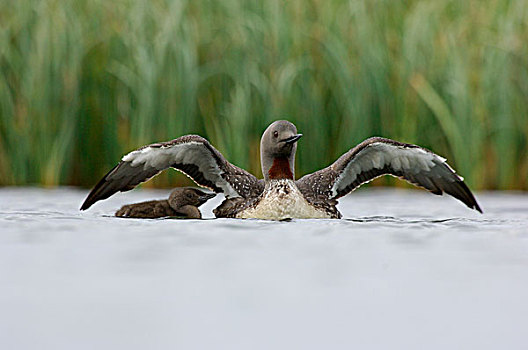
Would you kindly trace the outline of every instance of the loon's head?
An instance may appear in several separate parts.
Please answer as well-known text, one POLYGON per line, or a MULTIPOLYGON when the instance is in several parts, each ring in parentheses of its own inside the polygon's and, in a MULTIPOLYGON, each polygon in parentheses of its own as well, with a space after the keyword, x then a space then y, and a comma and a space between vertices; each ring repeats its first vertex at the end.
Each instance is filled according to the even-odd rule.
POLYGON ((169 195, 169 205, 176 211, 184 206, 189 205, 198 207, 205 203, 208 200, 215 197, 216 193, 208 193, 196 188, 190 187, 181 187, 176 189, 169 195))
POLYGON ((265 180, 276 179, 294 179, 294 172, 295 154, 297 146, 297 142, 302 135, 297 133, 295 125, 290 122, 283 120, 272 122, 262 135, 260 147, 262 172, 265 180))

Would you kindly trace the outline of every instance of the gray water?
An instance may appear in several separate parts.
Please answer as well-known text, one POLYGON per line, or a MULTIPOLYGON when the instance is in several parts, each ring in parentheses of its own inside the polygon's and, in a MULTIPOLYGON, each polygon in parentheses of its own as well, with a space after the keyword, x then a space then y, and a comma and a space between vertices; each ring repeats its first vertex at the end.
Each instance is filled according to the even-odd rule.
MULTIPOLYGON (((451 198, 434 196, 422 191, 369 189, 358 191, 342 199, 340 208, 345 220, 296 220, 289 222, 270 222, 255 220, 212 219, 208 220, 126 219, 112 217, 112 213, 123 204, 168 196, 168 191, 134 191, 117 195, 96 205, 85 213, 77 211, 88 191, 73 189, 2 188, 0 194, 0 349, 528 349, 528 195, 512 193, 481 193, 477 196, 485 214, 475 213, 451 198)), ((222 199, 216 197, 202 208, 205 217, 212 217, 211 211, 222 199)))

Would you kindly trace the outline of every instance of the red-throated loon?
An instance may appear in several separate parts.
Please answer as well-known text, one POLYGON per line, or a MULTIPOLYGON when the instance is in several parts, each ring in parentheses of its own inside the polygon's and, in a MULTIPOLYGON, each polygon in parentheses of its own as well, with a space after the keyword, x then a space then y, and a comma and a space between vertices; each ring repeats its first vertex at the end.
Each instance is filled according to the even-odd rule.
POLYGON ((201 213, 198 208, 208 200, 214 197, 216 194, 207 193, 199 189, 188 187, 180 187, 173 190, 167 200, 153 200, 144 202, 125 205, 114 214, 119 217, 138 218, 150 218, 173 217, 177 217, 195 219, 201 219, 201 213))
POLYGON ((213 211, 216 217, 269 219, 280 220, 291 218, 341 218, 341 213, 336 209, 337 199, 354 190, 362 184, 382 175, 392 175, 424 188, 439 196, 444 192, 458 199, 471 208, 482 212, 472 193, 463 181, 447 163, 445 159, 428 150, 418 146, 378 137, 369 138, 347 152, 329 166, 299 179, 294 179, 294 164, 297 142, 302 135, 298 133, 294 124, 280 119, 271 124, 262 135, 260 148, 261 164, 264 179, 258 179, 246 171, 230 163, 205 139, 196 135, 186 135, 168 142, 151 144, 129 153, 94 187, 80 209, 87 209, 96 202, 109 197, 119 191, 128 191, 166 169, 172 167, 186 174, 199 185, 225 195, 226 199, 213 211))

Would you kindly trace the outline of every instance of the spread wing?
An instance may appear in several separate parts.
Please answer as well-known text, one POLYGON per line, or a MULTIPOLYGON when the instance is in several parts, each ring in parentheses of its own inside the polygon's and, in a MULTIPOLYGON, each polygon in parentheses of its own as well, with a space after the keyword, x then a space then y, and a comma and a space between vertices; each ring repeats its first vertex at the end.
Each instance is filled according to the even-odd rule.
POLYGON ((196 135, 187 135, 167 142, 147 145, 125 155, 119 164, 101 179, 92 190, 81 207, 81 211, 87 209, 96 202, 109 197, 119 191, 127 191, 132 189, 140 183, 148 180, 162 171, 171 167, 184 173, 200 186, 208 188, 217 193, 223 193, 228 198, 247 197, 255 193, 261 193, 264 187, 263 181, 244 170, 226 161, 222 154, 217 150, 205 139, 196 135))
POLYGON ((361 185, 383 175, 390 175, 401 178, 413 184, 426 189, 435 194, 440 195, 445 192, 461 201, 470 208, 482 211, 470 190, 463 181, 447 163, 445 159, 428 150, 415 145, 402 143, 388 139, 375 137, 366 140, 343 155, 329 167, 303 177, 297 181, 297 185, 303 194, 312 202, 318 202, 339 198, 354 190, 361 185))

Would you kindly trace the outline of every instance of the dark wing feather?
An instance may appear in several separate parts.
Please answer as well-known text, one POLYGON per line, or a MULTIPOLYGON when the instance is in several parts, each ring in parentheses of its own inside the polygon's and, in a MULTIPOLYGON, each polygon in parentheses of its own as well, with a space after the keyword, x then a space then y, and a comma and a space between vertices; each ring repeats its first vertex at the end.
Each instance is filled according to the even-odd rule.
POLYGON ((227 198, 248 197, 262 192, 264 185, 262 181, 246 171, 226 161, 222 154, 218 151, 205 139, 196 135, 186 135, 168 142, 148 145, 129 153, 122 158, 121 162, 102 178, 92 190, 81 207, 81 211, 87 209, 96 202, 109 197, 117 192, 131 190, 140 183, 146 181, 162 171, 171 167, 184 173, 200 186, 209 188, 217 193, 223 193, 227 198))
POLYGON ((401 178, 417 186, 422 187, 435 194, 440 195, 445 192, 461 201, 470 208, 483 212, 468 187, 443 158, 428 150, 415 145, 402 143, 388 139, 376 137, 366 140, 343 155, 338 160, 328 167, 312 174, 307 175, 298 180, 297 184, 302 193, 312 202, 318 202, 340 198, 363 184, 383 175, 390 175, 401 178))

